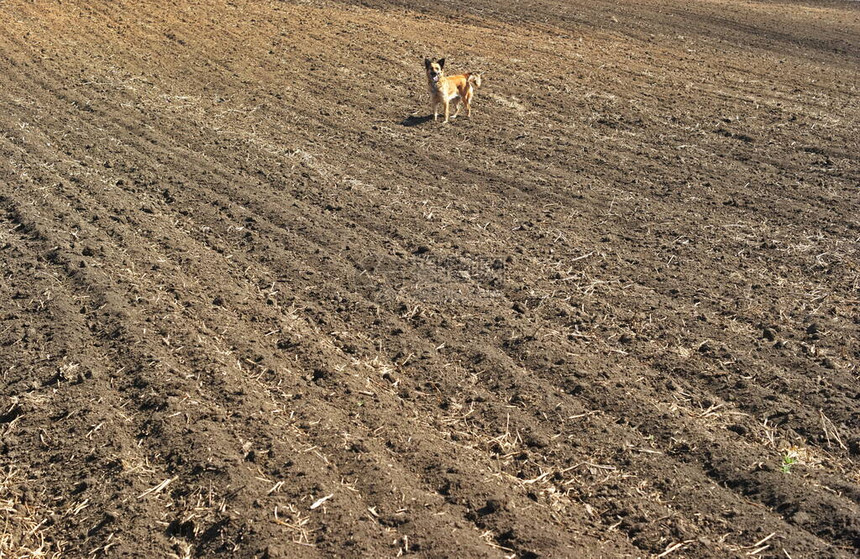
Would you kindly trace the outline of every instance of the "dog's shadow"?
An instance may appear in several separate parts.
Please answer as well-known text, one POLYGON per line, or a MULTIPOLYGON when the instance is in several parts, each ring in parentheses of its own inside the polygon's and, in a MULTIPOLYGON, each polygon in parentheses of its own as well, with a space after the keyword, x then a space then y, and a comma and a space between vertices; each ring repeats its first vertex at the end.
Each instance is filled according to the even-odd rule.
POLYGON ((411 115, 400 122, 400 125, 410 127, 417 126, 433 120, 433 115, 419 116, 411 115))

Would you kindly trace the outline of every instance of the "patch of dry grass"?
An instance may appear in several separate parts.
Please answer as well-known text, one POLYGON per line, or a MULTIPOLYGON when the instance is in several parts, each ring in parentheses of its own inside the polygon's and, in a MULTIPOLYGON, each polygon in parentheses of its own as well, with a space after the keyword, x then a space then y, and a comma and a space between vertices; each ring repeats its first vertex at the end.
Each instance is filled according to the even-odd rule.
POLYGON ((23 481, 20 472, 12 466, 0 472, 0 514, 2 514, 2 527, 0 527, 0 559, 59 559, 62 555, 62 550, 59 544, 48 540, 46 522, 50 512, 34 504, 28 503, 24 497, 16 488, 23 481))

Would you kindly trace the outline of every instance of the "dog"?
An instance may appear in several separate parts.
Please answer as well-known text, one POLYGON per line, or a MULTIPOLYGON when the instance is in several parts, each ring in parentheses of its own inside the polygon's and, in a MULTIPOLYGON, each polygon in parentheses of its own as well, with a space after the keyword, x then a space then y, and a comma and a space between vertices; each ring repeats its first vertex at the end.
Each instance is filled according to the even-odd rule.
POLYGON ((427 76, 431 107, 434 113, 434 121, 438 120, 438 109, 440 104, 444 104, 445 123, 449 123, 450 103, 454 102, 456 110, 453 115, 455 119, 459 113, 461 105, 466 107, 467 117, 471 117, 471 102, 475 90, 481 86, 481 75, 477 73, 466 73, 449 77, 444 75, 445 58, 437 60, 425 58, 424 63, 427 76))

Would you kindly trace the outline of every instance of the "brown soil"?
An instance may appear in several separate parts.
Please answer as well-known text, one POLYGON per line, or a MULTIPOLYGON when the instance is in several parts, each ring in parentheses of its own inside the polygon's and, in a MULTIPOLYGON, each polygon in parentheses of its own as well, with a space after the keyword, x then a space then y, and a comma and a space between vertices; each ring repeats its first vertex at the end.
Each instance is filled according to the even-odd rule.
POLYGON ((9 1, 0 3, 0 271, 0 466, 7 542, 43 537, 41 552, 66 557, 720 557, 850 557, 860 555, 860 191, 860 6, 856 2, 501 0, 139 2, 9 1), (471 120, 433 123, 421 64, 424 56, 446 56, 449 70, 484 72, 471 120))

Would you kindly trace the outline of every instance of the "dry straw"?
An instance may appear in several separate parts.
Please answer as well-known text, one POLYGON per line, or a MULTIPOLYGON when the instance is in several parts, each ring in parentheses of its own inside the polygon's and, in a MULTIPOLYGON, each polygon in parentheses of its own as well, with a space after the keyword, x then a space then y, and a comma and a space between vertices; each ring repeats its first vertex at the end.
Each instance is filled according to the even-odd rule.
POLYGON ((16 486, 22 481, 18 471, 11 467, 0 473, 0 513, 2 513, 2 525, 0 533, 0 559, 58 559, 62 556, 60 546, 47 538, 47 527, 45 526, 49 513, 37 506, 26 502, 16 490, 16 486))

